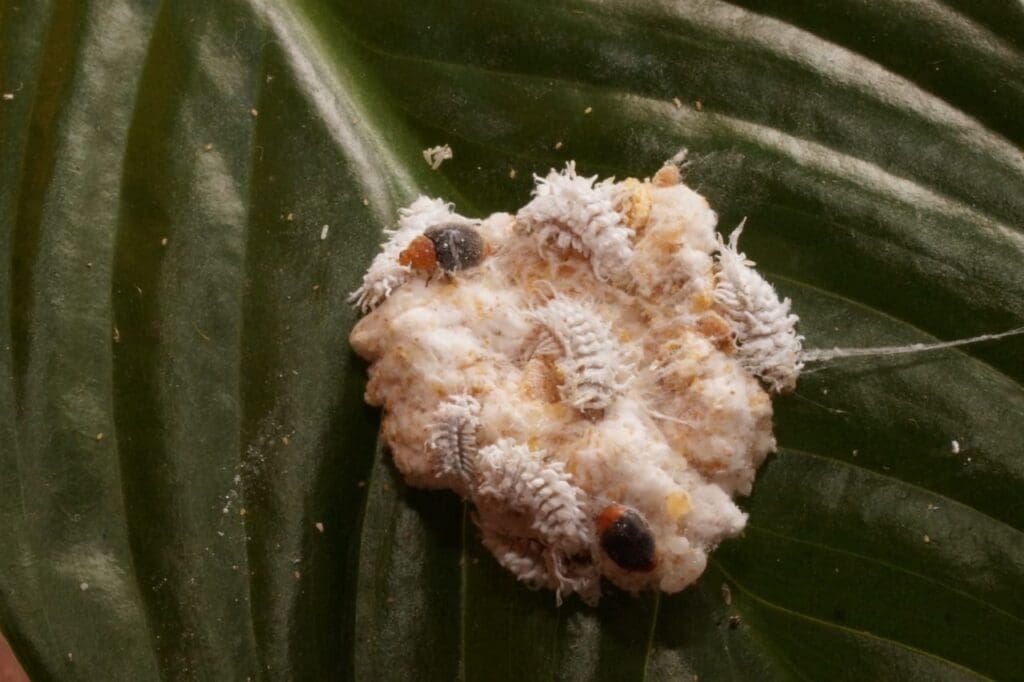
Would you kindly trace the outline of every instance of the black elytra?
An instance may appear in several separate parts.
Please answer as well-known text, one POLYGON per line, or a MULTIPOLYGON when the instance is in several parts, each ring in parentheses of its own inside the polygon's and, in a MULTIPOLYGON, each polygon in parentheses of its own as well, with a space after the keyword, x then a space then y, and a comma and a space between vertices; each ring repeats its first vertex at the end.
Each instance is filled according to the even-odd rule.
POLYGON ((478 265, 483 258, 485 248, 483 239, 472 227, 452 223, 433 226, 424 231, 424 236, 431 240, 435 248, 437 264, 443 272, 452 272, 462 270, 478 265))
POLYGON ((600 545, 604 552, 621 568, 633 571, 651 571, 655 565, 655 542, 648 524, 639 513, 630 509, 624 509, 600 534, 600 545))

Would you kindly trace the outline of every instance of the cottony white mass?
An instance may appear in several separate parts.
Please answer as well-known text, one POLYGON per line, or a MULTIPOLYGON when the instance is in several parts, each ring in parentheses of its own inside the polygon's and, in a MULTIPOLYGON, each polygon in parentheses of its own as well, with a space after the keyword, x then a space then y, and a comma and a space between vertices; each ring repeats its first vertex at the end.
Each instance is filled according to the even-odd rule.
POLYGON ((412 486, 451 489, 471 502, 483 543, 503 567, 529 586, 554 590, 558 600, 574 592, 590 604, 600 600, 602 578, 626 590, 678 592, 702 575, 710 552, 721 542, 742 532, 747 519, 733 498, 750 493, 757 468, 774 448, 771 393, 793 390, 805 363, 844 357, 914 352, 1003 336, 994 335, 928 346, 804 351, 791 308, 739 249, 740 227, 726 241, 715 233, 717 218, 705 199, 682 183, 677 165, 667 164, 649 180, 612 181, 579 176, 573 163, 536 179, 534 198, 514 215, 499 213, 477 222, 460 216, 445 201, 421 197, 405 210, 352 298, 367 314, 350 333, 352 348, 370 363, 366 401, 383 409, 382 432, 397 466, 412 486))

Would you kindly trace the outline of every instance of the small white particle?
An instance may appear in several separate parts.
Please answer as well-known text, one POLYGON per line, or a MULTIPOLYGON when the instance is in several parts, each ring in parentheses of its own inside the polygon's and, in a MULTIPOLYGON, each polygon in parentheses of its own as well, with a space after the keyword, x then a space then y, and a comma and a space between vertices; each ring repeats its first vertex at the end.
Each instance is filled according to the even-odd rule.
POLYGON ((89 584, 86 582, 81 582, 80 587, 81 591, 87 591, 89 588, 89 584))
POLYGON ((314 524, 318 532, 323 533, 324 531, 324 526, 323 522, 317 522, 314 524))
POLYGON ((672 102, 675 107, 675 108, 679 109, 682 107, 682 103, 680 99, 676 97, 672 99, 672 102))
POLYGON ((257 109, 253 108, 251 109, 250 110, 250 115, 254 118, 258 117, 259 113, 257 109))
POLYGON ((511 179, 515 179, 517 174, 517 172, 515 168, 511 168, 509 172, 509 178, 511 179))
POLYGON ((929 544, 931 543, 931 539, 929 535, 925 534, 923 537, 923 539, 924 543, 929 544))
POLYGON ((327 238, 329 229, 329 225, 325 224, 326 225, 323 225, 321 230, 320 237, 321 240, 325 240, 327 238))
POLYGON ((437 170, 445 160, 453 158, 453 152, 448 144, 428 148, 423 150, 423 157, 430 166, 432 170, 437 170))
POLYGON ((588 106, 584 111, 585 116, 586 115, 589 115, 593 111, 592 107, 588 106))
POLYGON ((2 93, 2 97, 4 101, 10 101, 14 99, 14 93, 10 92, 2 93))
POLYGON ((558 140, 554 146, 555 151, 556 150, 560 150, 563 146, 563 142, 558 140))
POLYGON ((960 445, 958 440, 951 440, 951 452, 955 455, 960 453, 960 445))

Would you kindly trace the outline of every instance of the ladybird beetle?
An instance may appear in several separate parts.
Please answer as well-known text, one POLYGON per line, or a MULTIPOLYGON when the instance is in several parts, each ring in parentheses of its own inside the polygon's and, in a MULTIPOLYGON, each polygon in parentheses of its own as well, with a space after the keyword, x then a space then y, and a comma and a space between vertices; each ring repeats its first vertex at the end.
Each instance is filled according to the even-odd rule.
POLYGON ((621 568, 632 571, 651 571, 655 566, 655 544, 650 527, 639 512, 620 505, 611 505, 602 510, 596 521, 596 525, 602 550, 621 568))
POLYGON ((399 256, 398 264, 407 265, 420 272, 430 273, 437 267, 447 274, 477 266, 489 252, 488 246, 481 236, 471 227, 453 223, 431 226, 421 235, 416 237, 399 256))

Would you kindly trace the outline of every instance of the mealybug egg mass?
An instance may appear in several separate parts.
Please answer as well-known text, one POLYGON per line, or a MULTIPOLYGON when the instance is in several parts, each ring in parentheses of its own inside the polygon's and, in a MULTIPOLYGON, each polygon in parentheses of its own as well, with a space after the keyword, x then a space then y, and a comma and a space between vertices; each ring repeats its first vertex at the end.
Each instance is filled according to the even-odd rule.
MULTIPOLYGON (((572 163, 537 179, 532 199, 515 214, 498 213, 477 221, 459 215, 444 200, 421 197, 404 209, 351 300, 366 313, 349 335, 353 349, 370 363, 366 400, 383 408, 382 432, 398 469, 412 486, 450 489, 472 503, 481 541, 503 567, 526 585, 597 603, 604 580, 632 593, 654 589, 674 594, 699 579, 715 546, 743 531, 747 518, 733 499, 750 493, 757 468, 774 448, 771 395, 793 390, 805 364, 844 357, 928 350, 923 346, 805 351, 796 315, 739 248, 740 227, 725 238, 716 232, 717 216, 703 197, 684 185, 677 167, 668 164, 649 181, 629 178, 619 182, 579 176, 572 163)), ((930 346, 936 348, 1009 335, 1017 331, 930 346)))

